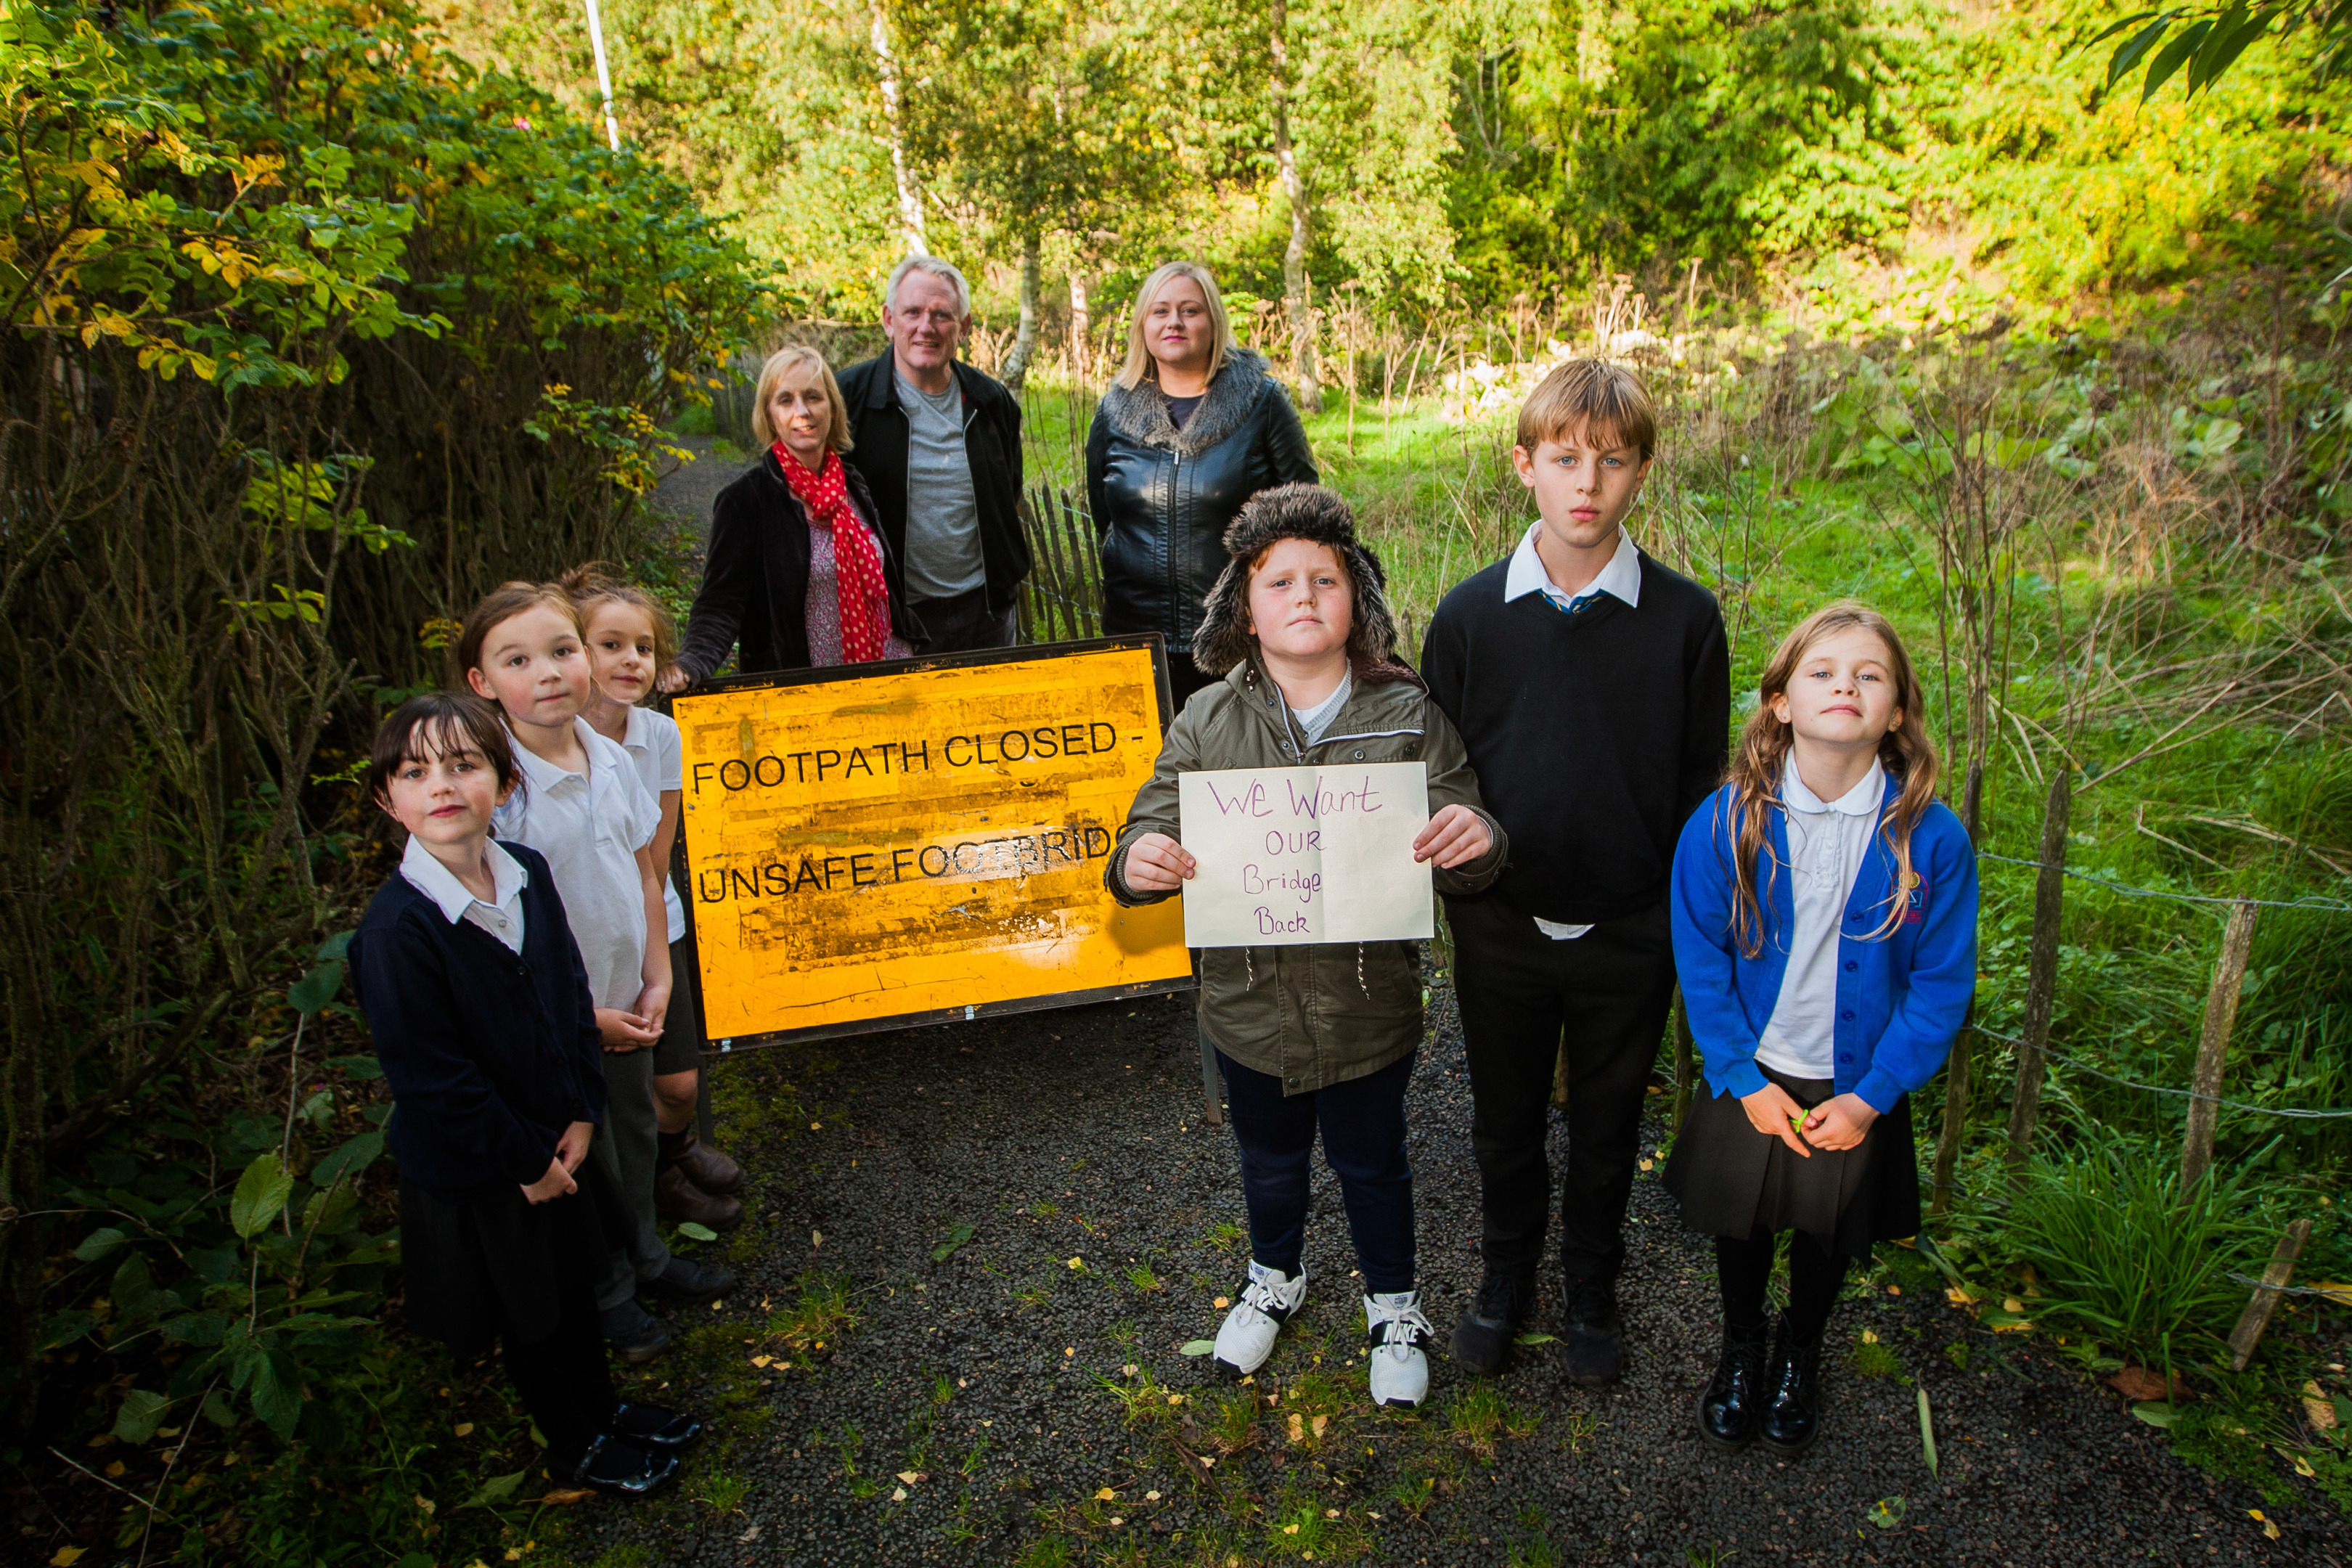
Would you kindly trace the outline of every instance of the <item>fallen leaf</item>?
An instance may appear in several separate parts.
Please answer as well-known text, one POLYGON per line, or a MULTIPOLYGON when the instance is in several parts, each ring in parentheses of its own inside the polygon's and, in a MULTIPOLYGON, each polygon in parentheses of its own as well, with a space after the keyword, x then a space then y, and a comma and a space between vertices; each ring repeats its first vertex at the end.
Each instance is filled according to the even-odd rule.
POLYGON ((772 1364, 774 1359, 772 1355, 762 1354, 751 1359, 751 1364, 759 1368, 764 1368, 772 1364))
POLYGON ((1639 1169, 1645 1173, 1654 1170, 1654 1160, 1645 1157, 1639 1161, 1639 1169))
POLYGON ((1888 1285, 1887 1293, 1891 1296, 1900 1296, 1902 1292, 1901 1287, 1895 1285, 1888 1285))
POLYGON ((2302 1403, 2308 1421, 2315 1431, 2328 1431, 2338 1426, 2338 1419, 2332 1401, 2326 1396, 2315 1379, 2304 1384, 2302 1403))
POLYGON ((1075 1347, 1066 1347, 1065 1353, 1066 1358, 1075 1357, 1075 1347))
POLYGON ((814 1229, 812 1233, 812 1248, 821 1247, 823 1239, 822 1233, 814 1229))
POLYGON ((1180 1394, 1170 1394, 1167 1397, 1168 1404, 1171 1406, 1181 1405, 1183 1402, 1184 1396, 1180 1394))
POLYGON ((1862 1342, 1867 1344, 1875 1344, 1879 1342, 1876 1335, 1874 1330, 1865 1328, 1861 1336, 1862 1342))
POLYGON ((892 1495, 892 1501, 901 1502, 905 1501, 908 1495, 905 1488, 901 1486, 894 1489, 892 1495))
POLYGON ((1284 1533, 1287 1535, 1296 1535, 1300 1528, 1296 1522, 1284 1526, 1284 1533))
POLYGON ((1530 1346, 1555 1342, 1555 1336, 1540 1332, 1525 1332, 1515 1337, 1515 1343, 1523 1346, 1530 1346))
POLYGON ((1965 1308, 1974 1303, 1979 1299, 1966 1288, 1957 1285, 1947 1288, 1946 1294, 1950 1304, 1957 1308, 1965 1308))
POLYGON ((2315 1479, 2316 1471, 2302 1455, 2282 1447, 2278 1451, 2290 1461, 2291 1466, 2298 1475, 2305 1479, 2315 1479))
POLYGON ((709 1304, 710 1310, 714 1311, 723 1310, 726 1304, 723 1300, 713 1300, 709 1304))
POLYGON ((2275 1541, 2281 1538, 2281 1531, 2275 1522, 2265 1520, 2263 1523, 2263 1530, 2264 1534, 2268 1539, 2275 1541))
POLYGON ((551 1489, 536 1501, 543 1506, 570 1506, 586 1500, 595 1494, 589 1489, 551 1489))
POLYGON ((1146 1501, 1157 1501, 1160 1500, 1161 1494, 1156 1489, 1146 1492, 1146 1501))
POLYGON ((1082 1257, 1075 1256, 1066 1260, 1066 1268, 1075 1270, 1084 1268, 1082 1257))
POLYGON ((2126 1366, 2109 1376, 2105 1382, 2126 1398, 2137 1402, 2171 1400, 2176 1403, 2187 1400, 2192 1393, 2185 1381, 2176 1370, 2168 1388, 2162 1373, 2144 1367, 2126 1366))
POLYGON ((1229 1307, 1230 1303, 1229 1297, 1219 1296, 1213 1299, 1213 1307, 1217 1310, 1223 1310, 1229 1307))
POLYGON ((2003 1301, 2003 1310, 2013 1314, 2021 1314, 2025 1309, 2023 1303, 2018 1297, 2006 1297, 2003 1301))
POLYGON ((1213 1468, 1217 1461, 1213 1458, 1206 1456, 1199 1456, 1199 1463, 1205 1468, 1213 1468))
POLYGON ((1326 1510, 1325 1518, 1335 1520, 1340 1518, 1340 1510, 1335 1507, 1326 1510))
POLYGON ((1103 1501, 1114 1500, 1116 1497, 1115 1489, 1108 1487, 1099 1488, 1095 1496, 1095 1500, 1103 1501))
POLYGON ((1180 1348, 1180 1353, 1188 1357, 1195 1357, 1211 1353, 1214 1348, 1213 1342, 1207 1340, 1194 1340, 1184 1342, 1180 1348))
POLYGON ((70 1568, 84 1555, 87 1548, 68 1546, 59 1548, 49 1561, 53 1568, 70 1568))
POLYGON ((1302 1444, 1305 1439, 1305 1430, 1304 1422, 1300 1415, 1295 1412, 1288 1415, 1286 1424, 1287 1427, 1288 1440, 1295 1445, 1302 1444))
POLYGON ((475 1429, 475 1425, 471 1422, 459 1424, 453 1428, 453 1436, 461 1438, 470 1436, 475 1429))
POLYGON ((910 1470, 898 1473, 897 1479, 901 1482, 910 1486, 917 1484, 923 1479, 921 1472, 910 1470))
POLYGON ((1119 1516, 1113 1516, 1108 1521, 1110 1526, 1115 1528, 1123 1526, 1125 1522, 1124 1518, 1119 1516))
POLYGON ((1328 1426, 1329 1418, 1327 1415, 1318 1415, 1312 1419, 1311 1427, 1314 1436, 1319 1439, 1328 1426))
POLYGON ((1129 1363, 1122 1366, 1121 1373, 1122 1376, 1133 1377, 1139 1370, 1136 1364, 1129 1363))

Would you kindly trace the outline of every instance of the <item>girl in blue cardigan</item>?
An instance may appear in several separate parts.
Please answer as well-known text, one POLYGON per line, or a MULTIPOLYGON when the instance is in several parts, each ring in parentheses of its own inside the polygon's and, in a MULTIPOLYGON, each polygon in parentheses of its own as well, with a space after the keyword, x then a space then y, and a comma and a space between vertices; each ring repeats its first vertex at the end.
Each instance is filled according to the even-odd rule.
POLYGON ((373 897, 349 949, 354 985, 395 1103, 387 1139, 397 1162, 406 1325, 470 1360, 499 1342, 509 1377, 545 1440, 550 1474, 622 1497, 642 1497, 672 1479, 700 1423, 668 1409, 618 1399, 593 1293, 606 1254, 598 1215, 578 1176, 607 1103, 601 1037, 585 970, 547 861, 531 848, 491 838, 492 812, 517 784, 517 764, 496 709, 472 697, 435 694, 407 700, 379 731, 366 778, 367 792, 409 835, 400 867, 373 897))
POLYGON ((1685 826, 1672 870, 1671 924, 1679 983, 1710 1092, 1692 1106, 1664 1177, 1692 1227, 1715 1236, 1725 1322, 1724 1352, 1698 1409, 1703 1438, 1731 1450, 1757 1439, 1780 1455, 1802 1451, 1818 1433, 1818 1364, 1828 1319, 1850 1259, 1867 1258, 1873 1242, 1915 1235, 1920 1213, 1908 1096, 1938 1071, 1965 1017, 1975 974, 1978 889, 1973 847, 1956 816, 1935 798, 1938 763, 1924 727, 1926 696, 1894 628, 1875 611, 1843 602, 1814 613, 1785 638, 1768 665, 1727 780, 1685 826), (1765 1292, 1781 1231, 1790 1231, 1789 1305, 1767 1360, 1765 1292))

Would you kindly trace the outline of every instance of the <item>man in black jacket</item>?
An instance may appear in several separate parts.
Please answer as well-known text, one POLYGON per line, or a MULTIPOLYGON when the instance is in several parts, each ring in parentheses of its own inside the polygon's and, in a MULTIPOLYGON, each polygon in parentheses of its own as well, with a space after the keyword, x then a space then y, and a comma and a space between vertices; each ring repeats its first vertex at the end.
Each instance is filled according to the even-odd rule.
POLYGON ((893 584, 926 634, 922 651, 935 653, 1012 646, 1015 639, 1015 596, 1032 564, 1019 516, 1023 475, 1019 403, 1005 386, 955 357, 971 322, 970 288, 957 268, 934 257, 913 256, 901 262, 889 279, 882 317, 890 352, 849 367, 839 377, 855 441, 843 458, 865 478, 879 513, 893 584))

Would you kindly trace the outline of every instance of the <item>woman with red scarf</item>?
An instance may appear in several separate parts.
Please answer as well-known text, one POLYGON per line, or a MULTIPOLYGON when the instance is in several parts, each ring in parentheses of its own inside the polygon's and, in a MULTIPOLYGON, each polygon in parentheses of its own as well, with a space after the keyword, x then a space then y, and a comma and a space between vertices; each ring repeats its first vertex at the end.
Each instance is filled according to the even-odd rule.
POLYGON ((875 506, 862 477, 840 459, 852 442, 846 407, 833 374, 816 350, 790 346, 771 356, 761 370, 752 423, 755 438, 768 448, 759 462, 716 498, 705 573, 675 667, 660 680, 664 690, 677 690, 713 674, 734 650, 739 672, 754 673, 910 657, 923 636, 892 584, 875 506))

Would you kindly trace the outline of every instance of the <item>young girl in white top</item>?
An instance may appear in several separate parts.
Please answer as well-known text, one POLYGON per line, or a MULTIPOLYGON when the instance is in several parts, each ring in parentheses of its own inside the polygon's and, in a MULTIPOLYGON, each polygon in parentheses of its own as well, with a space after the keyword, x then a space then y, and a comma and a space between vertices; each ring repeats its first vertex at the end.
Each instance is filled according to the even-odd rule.
POLYGON ((605 1051, 607 1117, 592 1146, 590 1167, 613 1258, 596 1300, 608 1342, 627 1360, 646 1361, 667 1347, 669 1331, 635 1300, 640 1286, 691 1299, 716 1295, 732 1277, 671 1256, 656 1230, 653 1196, 657 1140, 652 1086, 654 1046, 660 1037, 672 986, 667 944, 647 939, 666 920, 650 850, 658 826, 658 811, 623 749, 591 729, 580 716, 593 692, 580 617, 568 594, 557 584, 509 583, 486 596, 466 620, 456 652, 469 687, 499 706, 513 741, 522 779, 495 816, 499 836, 539 850, 550 866, 583 960, 605 1051))
POLYGON ((594 693, 584 714, 591 728, 623 747, 658 807, 659 821, 651 847, 652 862, 661 877, 673 985, 670 1005, 654 1054, 653 1086, 659 1133, 655 1202, 661 1218, 724 1228, 740 1222, 743 1205, 730 1195, 741 1187, 745 1173, 735 1161, 698 1142, 695 1126, 702 1086, 702 1053, 693 1003, 694 973, 682 904, 670 872, 682 802, 681 737, 677 724, 667 714, 638 705, 653 693, 657 675, 675 662, 677 646, 674 625, 666 608, 650 593, 605 575, 593 563, 568 573, 561 580, 582 616, 594 693))
POLYGON ((1686 823, 1672 868, 1670 916, 1679 982, 1710 1091, 1691 1107, 1664 1175, 1690 1226, 1714 1236, 1726 1330, 1722 1359, 1698 1405, 1702 1438, 1723 1449, 1758 1440, 1782 1456, 1803 1450, 1818 1434, 1818 1368, 1826 1325, 1849 1260, 1868 1258, 1874 1242, 1915 1235, 1920 1214, 1908 1094, 1933 1079, 1963 1022, 1975 979, 1977 888, 1973 849, 1956 816, 1934 798, 1938 763, 1924 727, 1926 696, 1893 626, 1874 610, 1837 603, 1811 616, 1784 639, 1765 671, 1727 782, 1686 823), (1765 1298, 1780 1232, 1790 1232, 1789 1305, 1767 1363, 1765 1298))

